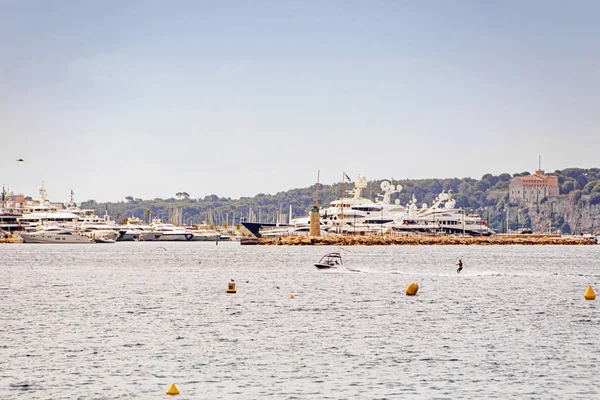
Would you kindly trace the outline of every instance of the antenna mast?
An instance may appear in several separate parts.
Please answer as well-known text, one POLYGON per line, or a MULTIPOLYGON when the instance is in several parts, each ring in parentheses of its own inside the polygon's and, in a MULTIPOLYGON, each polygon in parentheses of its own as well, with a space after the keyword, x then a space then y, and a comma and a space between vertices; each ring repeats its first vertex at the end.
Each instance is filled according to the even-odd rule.
POLYGON ((319 185, 320 175, 320 170, 318 170, 318 174, 316 188, 316 207, 320 206, 319 205, 318 196, 319 185))

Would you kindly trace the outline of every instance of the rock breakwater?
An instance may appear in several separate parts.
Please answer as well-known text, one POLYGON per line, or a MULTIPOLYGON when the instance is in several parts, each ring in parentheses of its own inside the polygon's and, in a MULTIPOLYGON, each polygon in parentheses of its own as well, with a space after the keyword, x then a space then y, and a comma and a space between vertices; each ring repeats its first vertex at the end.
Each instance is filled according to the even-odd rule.
POLYGON ((356 236, 324 237, 292 236, 273 238, 263 238, 257 239, 255 244, 262 245, 299 245, 334 246, 365 245, 591 245, 596 244, 596 239, 592 237, 563 237, 555 235, 496 235, 488 237, 434 236, 356 236))

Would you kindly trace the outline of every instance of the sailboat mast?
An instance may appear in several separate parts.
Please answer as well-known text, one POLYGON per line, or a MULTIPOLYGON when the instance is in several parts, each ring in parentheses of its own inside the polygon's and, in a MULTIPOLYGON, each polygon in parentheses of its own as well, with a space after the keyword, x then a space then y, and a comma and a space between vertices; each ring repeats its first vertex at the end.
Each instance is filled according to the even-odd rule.
POLYGON ((341 201, 341 211, 340 216, 341 214, 341 219, 343 220, 344 200, 344 196, 345 190, 344 192, 345 176, 345 172, 343 172, 342 180, 342 184, 341 201))
POLYGON ((320 170, 318 170, 318 174, 316 188, 316 207, 320 206, 319 205, 319 200, 318 196, 319 186, 320 174, 320 170))

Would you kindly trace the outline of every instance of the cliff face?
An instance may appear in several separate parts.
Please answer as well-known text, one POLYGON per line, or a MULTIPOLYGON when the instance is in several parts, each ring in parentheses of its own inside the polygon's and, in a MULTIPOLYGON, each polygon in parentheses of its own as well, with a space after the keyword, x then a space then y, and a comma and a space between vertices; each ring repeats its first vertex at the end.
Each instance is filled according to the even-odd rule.
POLYGON ((523 211, 524 217, 523 221, 529 220, 531 227, 534 232, 546 232, 580 235, 583 234, 591 234, 595 235, 600 233, 600 206, 597 204, 591 206, 589 196, 582 196, 577 202, 572 196, 566 195, 553 197, 540 204, 532 203, 525 203, 519 204, 523 211))

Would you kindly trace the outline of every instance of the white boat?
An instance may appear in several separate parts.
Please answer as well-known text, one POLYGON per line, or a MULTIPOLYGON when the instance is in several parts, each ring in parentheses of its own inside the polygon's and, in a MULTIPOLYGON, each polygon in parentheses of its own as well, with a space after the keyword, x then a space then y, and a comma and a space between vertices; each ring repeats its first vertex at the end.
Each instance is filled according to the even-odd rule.
POLYGON ((78 230, 92 239, 97 239, 116 240, 120 234, 121 227, 115 223, 106 214, 104 218, 92 217, 94 218, 87 218, 77 223, 78 230))
POLYGON ((46 227, 30 232, 19 232, 19 234, 23 240, 24 243, 59 243, 63 244, 86 243, 92 243, 92 239, 81 234, 74 230, 56 226, 51 227, 46 227))
POLYGON ((381 186, 383 193, 378 195, 382 199, 376 202, 362 197, 362 190, 367 187, 366 177, 359 177, 355 183, 354 188, 348 192, 354 197, 336 200, 330 203, 330 207, 321 210, 321 218, 326 220, 329 226, 328 231, 346 234, 382 234, 390 229, 384 225, 391 223, 399 217, 407 214, 407 208, 401 205, 398 200, 392 203, 391 198, 392 194, 398 193, 402 190, 402 186, 394 186, 388 181, 382 181, 381 186))
POLYGON ((408 206, 408 215, 398 217, 395 221, 385 225, 395 232, 418 232, 435 233, 439 232, 447 234, 466 234, 480 236, 488 236, 494 233, 481 218, 477 215, 471 215, 466 213, 461 209, 455 209, 456 202, 451 196, 451 194, 443 191, 435 200, 433 205, 429 207, 424 203, 419 210, 416 204, 416 200, 414 196, 411 202, 408 206))
POLYGON ((103 238, 101 237, 97 237, 99 238, 95 238, 94 241, 96 243, 107 244, 112 243, 116 243, 116 240, 112 239, 103 238))
POLYGON ((221 233, 207 226, 200 226, 196 229, 192 229, 188 230, 194 236, 189 240, 196 241, 217 241, 221 239, 221 233))
POLYGON ((152 226, 145 224, 139 218, 129 217, 126 225, 121 226, 120 235, 118 239, 120 241, 156 241, 160 239, 163 233, 155 230, 152 226))
POLYGON ((163 223, 159 220, 154 220, 151 225, 154 230, 163 234, 161 236, 158 241, 188 241, 193 237, 193 233, 189 232, 182 228, 168 223, 163 223))
POLYGON ((329 253, 323 256, 318 263, 313 264, 318 270, 322 270, 341 269, 350 272, 361 272, 360 270, 353 268, 348 268, 343 264, 340 252, 332 252, 334 253, 329 253))

